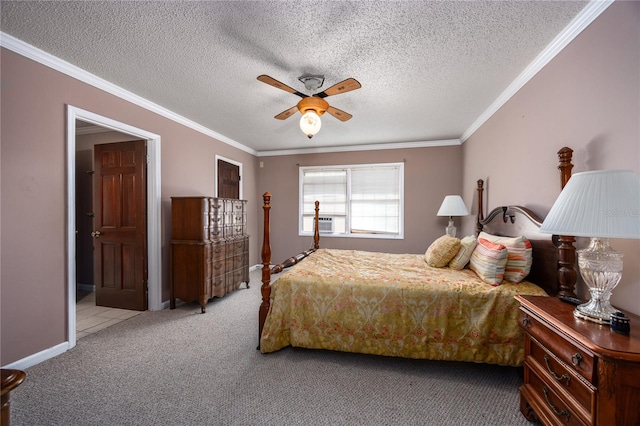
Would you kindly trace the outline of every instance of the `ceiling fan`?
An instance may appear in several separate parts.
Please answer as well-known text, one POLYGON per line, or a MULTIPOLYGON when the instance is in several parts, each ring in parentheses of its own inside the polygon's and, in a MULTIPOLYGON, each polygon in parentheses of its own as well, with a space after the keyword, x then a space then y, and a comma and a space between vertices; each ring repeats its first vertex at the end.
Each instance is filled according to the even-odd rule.
MULTIPOLYGON (((285 91, 296 95, 302 98, 297 105, 282 112, 273 118, 284 120, 288 118, 298 110, 303 114, 300 122, 300 126, 303 132, 311 139, 320 129, 321 125, 320 116, 326 112, 342 121, 346 121, 352 118, 351 114, 331 106, 328 103, 324 98, 334 95, 348 92, 354 90, 358 89, 362 86, 357 80, 350 78, 336 84, 321 92, 309 96, 296 90, 289 86, 267 75, 261 75, 256 78, 260 81, 285 91)), ((320 75, 303 75, 298 78, 305 86, 308 91, 312 93, 319 89, 324 83, 324 76, 320 75)))

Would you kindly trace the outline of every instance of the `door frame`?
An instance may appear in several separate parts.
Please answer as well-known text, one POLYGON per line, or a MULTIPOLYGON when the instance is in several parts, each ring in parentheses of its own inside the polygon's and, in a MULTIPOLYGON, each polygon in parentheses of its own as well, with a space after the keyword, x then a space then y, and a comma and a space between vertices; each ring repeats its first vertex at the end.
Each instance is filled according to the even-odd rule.
POLYGON ((235 161, 222 156, 216 154, 214 160, 214 196, 218 197, 218 160, 221 160, 239 167, 239 174, 240 178, 239 187, 239 199, 243 199, 243 183, 242 179, 243 171, 243 166, 241 162, 235 161))
POLYGON ((164 308, 162 301, 162 270, 161 235, 161 139, 158 135, 71 105, 66 104, 66 113, 66 214, 67 289, 68 293, 67 309, 68 319, 68 339, 69 349, 76 345, 76 247, 75 240, 76 217, 75 213, 76 193, 75 189, 76 181, 75 170, 76 154, 76 120, 88 122, 142 139, 147 140, 147 228, 148 310, 160 310, 164 308))

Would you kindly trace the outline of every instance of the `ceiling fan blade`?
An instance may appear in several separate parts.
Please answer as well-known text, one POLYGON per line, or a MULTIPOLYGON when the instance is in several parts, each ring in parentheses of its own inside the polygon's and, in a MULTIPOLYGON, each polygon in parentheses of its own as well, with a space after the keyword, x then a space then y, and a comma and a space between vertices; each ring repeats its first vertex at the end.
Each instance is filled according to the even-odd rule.
POLYGON ((281 120, 284 120, 288 118, 292 115, 298 110, 297 106, 295 106, 293 107, 288 109, 275 116, 274 118, 281 120))
POLYGON ((346 112, 331 106, 325 111, 340 120, 344 122, 345 121, 347 121, 352 118, 352 115, 346 112))
POLYGON ((262 82, 270 85, 290 93, 294 94, 303 98, 308 97, 308 95, 304 94, 281 82, 269 76, 265 75, 261 75, 256 78, 262 82))
POLYGON ((361 88, 361 84, 353 78, 350 78, 345 80, 330 87, 322 92, 313 96, 321 97, 321 98, 347 92, 361 88))

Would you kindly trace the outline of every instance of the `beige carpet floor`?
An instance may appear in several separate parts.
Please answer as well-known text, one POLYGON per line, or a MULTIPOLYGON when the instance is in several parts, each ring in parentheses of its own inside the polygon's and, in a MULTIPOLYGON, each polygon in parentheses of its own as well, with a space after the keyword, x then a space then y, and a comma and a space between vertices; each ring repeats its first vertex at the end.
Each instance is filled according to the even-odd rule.
POLYGON ((483 364, 425 361, 289 348, 267 355, 257 352, 257 314, 260 301, 260 273, 252 271, 251 289, 241 289, 209 303, 205 314, 200 314, 199 305, 182 303, 174 310, 147 312, 79 340, 75 348, 57 357, 27 369, 27 379, 12 395, 12 425, 401 425, 530 425, 519 412, 518 386, 522 383, 521 369, 483 364))

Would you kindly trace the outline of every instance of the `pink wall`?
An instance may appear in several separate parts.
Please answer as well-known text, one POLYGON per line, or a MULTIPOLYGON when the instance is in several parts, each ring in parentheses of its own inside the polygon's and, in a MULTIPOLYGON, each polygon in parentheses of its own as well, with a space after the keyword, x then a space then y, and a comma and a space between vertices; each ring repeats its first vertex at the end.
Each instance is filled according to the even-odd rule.
MULTIPOLYGON (((488 180, 488 207, 507 203, 524 205, 542 217, 547 214, 560 191, 560 184, 556 152, 566 145, 574 150, 574 172, 601 169, 630 169, 640 175, 640 2, 615 2, 527 84, 463 144, 464 194, 467 201, 473 194, 472 178, 483 176, 488 180)), ((612 240, 611 244, 616 249, 625 253, 623 279, 613 293, 612 300, 613 305, 640 314, 640 240, 612 240)), ((468 218, 464 223, 467 231, 474 229, 472 223, 468 218)), ((585 291, 581 284, 579 291, 584 295, 585 291)))
MULTIPOLYGON (((603 168, 628 168, 640 173, 640 2, 616 2, 460 147, 432 148, 257 158, 253 156, 3 49, 1 56, 2 89, 1 106, 1 230, 1 365, 8 364, 66 341, 65 210, 65 103, 162 135, 162 181, 163 265, 167 265, 170 218, 169 201, 172 195, 214 194, 214 156, 218 154, 244 164, 244 197, 250 201, 249 232, 252 237, 251 264, 258 263, 261 241, 261 195, 266 191, 273 193, 272 232, 285 237, 273 242, 273 261, 279 261, 309 246, 308 241, 297 236, 295 215, 297 211, 297 165, 348 164, 406 160, 406 237, 405 241, 324 239, 323 246, 361 248, 394 252, 423 252, 430 241, 442 234, 447 219, 434 216, 444 195, 461 191, 466 204, 475 211, 475 181, 479 178, 487 179, 487 205, 522 204, 544 217, 559 193, 556 151, 565 145, 575 149, 575 172, 603 168), (259 160, 264 162, 264 169, 257 168, 259 160)), ((626 255, 623 281, 614 292, 613 303, 640 315, 640 241, 613 240, 612 245, 626 255)), ((473 216, 463 220, 461 234, 473 233, 473 216)), ((168 292, 168 268, 163 266, 163 290, 168 292)))
MULTIPOLYGON (((214 160, 216 154, 243 163, 244 197, 250 200, 260 200, 255 190, 256 172, 256 158, 252 155, 211 138, 2 48, 1 64, 2 82, 1 109, 2 113, 1 204, 2 252, 1 280, 1 366, 55 346, 67 340, 67 298, 65 220, 66 203, 65 194, 65 104, 69 104, 159 135, 161 140, 163 294, 168 298, 168 243, 170 236, 170 197, 176 195, 214 195, 214 160)), ((249 233, 252 237, 251 263, 258 263, 259 257, 257 238, 257 209, 251 209, 249 216, 249 233)))
POLYGON ((320 247, 329 248, 344 248, 397 253, 424 253, 431 242, 444 233, 449 218, 435 216, 446 194, 459 194, 462 188, 461 160, 462 146, 446 147, 420 148, 296 155, 269 157, 259 157, 264 167, 258 169, 258 190, 260 194, 267 192, 272 193, 271 210, 271 233, 272 263, 278 263, 312 246, 312 237, 298 237, 298 176, 299 166, 334 165, 345 165, 390 162, 405 162, 405 236, 404 240, 321 237, 320 247))

